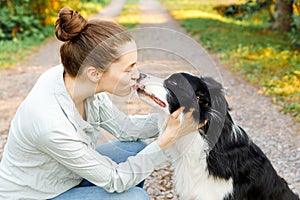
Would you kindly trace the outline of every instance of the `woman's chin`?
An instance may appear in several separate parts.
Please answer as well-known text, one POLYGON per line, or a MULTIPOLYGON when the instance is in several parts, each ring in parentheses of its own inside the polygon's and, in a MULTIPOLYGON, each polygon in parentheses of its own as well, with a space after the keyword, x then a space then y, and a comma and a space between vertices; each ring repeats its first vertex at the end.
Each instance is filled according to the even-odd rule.
POLYGON ((129 90, 124 91, 126 90, 118 91, 113 92, 113 94, 117 96, 124 97, 129 95, 133 93, 133 90, 131 89, 127 89, 129 90))

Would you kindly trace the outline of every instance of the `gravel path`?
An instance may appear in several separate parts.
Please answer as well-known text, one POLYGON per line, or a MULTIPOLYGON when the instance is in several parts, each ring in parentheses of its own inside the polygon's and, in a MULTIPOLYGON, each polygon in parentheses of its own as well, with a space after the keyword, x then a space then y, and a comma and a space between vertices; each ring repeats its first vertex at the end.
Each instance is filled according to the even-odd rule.
MULTIPOLYGON (((278 172, 287 180, 291 187, 295 192, 300 193, 300 124, 293 124, 291 117, 279 113, 278 108, 271 103, 271 99, 258 94, 258 89, 246 83, 240 75, 230 73, 227 66, 221 66, 216 58, 212 58, 202 47, 189 37, 179 25, 156 0, 140 0, 141 16, 141 24, 132 32, 137 42, 139 49, 139 68, 142 71, 160 76, 165 76, 176 71, 187 71, 200 75, 211 76, 222 82, 226 89, 227 98, 232 109, 232 116, 249 134, 252 138, 263 150, 271 160, 278 172)), ((14 68, 1 70, 0 75, 1 84, 0 87, 0 159, 6 140, 10 121, 14 114, 18 106, 25 97, 37 79, 40 74, 49 68, 59 63, 59 55, 58 51, 60 43, 54 38, 50 38, 40 49, 31 56, 24 60, 14 68)), ((172 186, 172 170, 167 162, 166 165, 154 171, 151 176, 147 179, 145 186, 153 199, 177 199, 172 186)), ((137 114, 146 113, 153 110, 134 98, 128 99, 113 97, 113 101, 118 105, 120 109, 129 114, 137 114), (126 101, 126 104, 120 103, 126 101)), ((117 16, 125 1, 115 0, 110 6, 94 17, 112 18, 117 16)), ((104 133, 101 137, 101 141, 108 141, 113 138, 104 133)))

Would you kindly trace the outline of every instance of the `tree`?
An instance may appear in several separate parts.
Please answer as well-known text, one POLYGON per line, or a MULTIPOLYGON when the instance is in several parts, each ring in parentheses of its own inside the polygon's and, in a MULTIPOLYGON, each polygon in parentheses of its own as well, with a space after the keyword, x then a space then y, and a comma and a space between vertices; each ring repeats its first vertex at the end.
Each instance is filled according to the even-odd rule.
POLYGON ((290 31, 292 27, 293 17, 293 0, 277 0, 275 4, 274 20, 275 20, 271 25, 271 29, 276 30, 283 31, 281 32, 286 32, 290 31))

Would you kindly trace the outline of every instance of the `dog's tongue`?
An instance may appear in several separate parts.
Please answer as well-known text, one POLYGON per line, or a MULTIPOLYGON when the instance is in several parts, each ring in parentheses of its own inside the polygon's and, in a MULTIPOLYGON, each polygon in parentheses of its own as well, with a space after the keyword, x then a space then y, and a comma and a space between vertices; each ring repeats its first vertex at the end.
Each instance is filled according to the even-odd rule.
POLYGON ((149 97, 155 102, 159 105, 163 107, 166 107, 166 104, 158 98, 153 95, 149 94, 145 91, 143 86, 137 83, 132 86, 132 87, 135 91, 136 89, 138 93, 144 94, 144 95, 149 97))
POLYGON ((166 104, 164 102, 157 98, 153 96, 151 98, 159 105, 163 107, 166 107, 166 104))

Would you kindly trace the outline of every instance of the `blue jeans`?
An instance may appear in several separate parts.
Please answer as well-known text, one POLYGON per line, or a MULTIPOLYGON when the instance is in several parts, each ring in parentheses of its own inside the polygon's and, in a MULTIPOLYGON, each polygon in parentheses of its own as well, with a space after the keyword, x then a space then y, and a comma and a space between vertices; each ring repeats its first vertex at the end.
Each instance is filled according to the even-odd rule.
MULTIPOLYGON (((144 180, 138 185, 127 190, 121 193, 109 193, 102 188, 97 186, 86 180, 83 180, 79 185, 71 189, 52 199, 53 200, 64 200, 68 199, 77 200, 149 200, 150 198, 146 191, 142 188, 144 180)), ((96 150, 102 155, 109 156, 114 162, 118 163, 126 161, 128 157, 136 155, 140 151, 147 145, 144 141, 130 142, 126 142, 114 141, 112 142, 106 143, 97 147, 96 150)))

